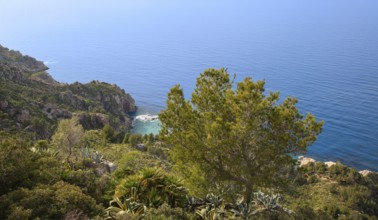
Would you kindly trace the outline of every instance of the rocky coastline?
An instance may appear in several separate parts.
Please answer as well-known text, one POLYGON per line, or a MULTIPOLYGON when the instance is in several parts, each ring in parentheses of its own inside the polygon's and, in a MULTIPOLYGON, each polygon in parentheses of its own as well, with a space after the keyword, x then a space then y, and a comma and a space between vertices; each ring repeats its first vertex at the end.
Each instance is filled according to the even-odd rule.
POLYGON ((51 136, 59 120, 78 116, 82 125, 86 129, 100 129, 108 124, 113 127, 116 131, 123 133, 131 129, 132 125, 132 119, 130 115, 135 112, 137 107, 133 98, 121 88, 114 84, 96 81, 95 80, 88 83, 81 83, 77 82, 70 84, 58 82, 47 72, 48 68, 44 63, 29 56, 26 56, 17 51, 10 50, 0 45, 0 116, 1 118, 0 127, 8 131, 20 132, 21 131, 33 134, 38 138, 47 138, 51 136))
MULTIPOLYGON (((310 163, 315 163, 320 162, 322 161, 316 161, 315 159, 308 157, 303 156, 299 156, 297 162, 300 167, 306 165, 310 163)), ((376 173, 376 172, 368 170, 364 169, 366 170, 362 170, 358 171, 361 175, 366 176, 371 173, 376 173)), ((340 162, 328 161, 326 162, 321 162, 324 163, 328 168, 340 162)))

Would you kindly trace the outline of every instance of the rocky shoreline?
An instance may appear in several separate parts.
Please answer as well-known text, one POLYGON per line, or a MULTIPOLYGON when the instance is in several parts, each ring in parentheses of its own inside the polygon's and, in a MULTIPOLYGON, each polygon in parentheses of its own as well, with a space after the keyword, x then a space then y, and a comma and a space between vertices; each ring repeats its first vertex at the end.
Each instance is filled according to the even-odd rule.
MULTIPOLYGON (((298 158, 298 162, 299 166, 303 166, 307 164, 312 163, 320 162, 322 161, 316 161, 315 159, 308 157, 303 156, 299 156, 298 158)), ((362 170, 358 171, 361 175, 366 176, 371 173, 376 173, 376 172, 368 170, 364 169, 366 170, 362 170)), ((323 162, 327 167, 330 167, 337 164, 337 162, 331 161, 326 161, 328 162, 323 162)))

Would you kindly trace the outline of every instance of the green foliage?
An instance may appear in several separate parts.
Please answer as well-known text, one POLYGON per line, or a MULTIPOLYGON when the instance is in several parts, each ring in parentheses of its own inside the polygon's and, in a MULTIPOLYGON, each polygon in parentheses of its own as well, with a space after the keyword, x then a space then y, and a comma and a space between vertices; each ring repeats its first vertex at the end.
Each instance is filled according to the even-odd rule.
POLYGON ((106 174, 99 177, 95 175, 95 174, 92 169, 80 169, 78 170, 70 170, 63 176, 63 180, 73 185, 80 187, 80 188, 85 194, 90 196, 95 199, 98 203, 103 203, 105 202, 104 198, 104 194, 105 196, 108 189, 109 190, 111 180, 109 175, 106 174))
POLYGON ((117 198, 121 197, 126 198, 132 197, 134 200, 144 204, 148 207, 158 207, 164 203, 166 203, 172 207, 182 207, 186 200, 187 190, 172 176, 159 169, 149 168, 141 171, 135 175, 129 176, 122 180, 116 188, 115 193, 115 197, 117 198))
POLYGON ((35 166, 33 162, 39 157, 32 153, 27 147, 27 143, 18 137, 12 137, 5 133, 1 132, 0 133, 1 138, 0 142, 0 195, 11 191, 20 186, 30 186, 32 183, 30 170, 34 170, 35 166))
POLYGON ((349 185, 357 183, 361 183, 363 180, 362 175, 360 174, 354 169, 349 168, 339 163, 335 163, 337 164, 331 166, 329 169, 329 175, 332 179, 337 181, 341 184, 349 185))
POLYGON ((54 183, 59 180, 62 170, 60 163, 50 155, 45 153, 39 154, 33 152, 29 143, 19 137, 0 132, 0 195, 16 189, 19 187, 31 187, 39 183, 47 184, 54 183))
POLYGON ((35 145, 35 148, 39 151, 47 151, 49 145, 47 140, 38 140, 35 145))
POLYGON ((99 130, 86 130, 83 137, 83 145, 91 149, 95 149, 99 148, 103 146, 102 137, 101 131, 99 130))
POLYGON ((131 96, 122 89, 115 85, 93 81, 87 84, 76 83, 70 84, 65 84, 55 81, 45 70, 49 69, 42 62, 38 61, 31 57, 25 56, 18 52, 12 52, 0 45, 0 99, 2 102, 0 110, 0 128, 12 132, 24 132, 37 137, 39 139, 45 139, 50 138, 57 125, 59 119, 69 118, 73 115, 77 115, 85 129, 100 129, 106 124, 110 124, 116 131, 114 137, 114 141, 120 142, 119 137, 123 136, 124 132, 130 129, 131 125, 131 120, 128 113, 135 112, 135 103, 131 96))
POLYGON ((157 156, 159 159, 163 160, 167 160, 169 156, 169 149, 163 146, 164 145, 160 142, 157 142, 152 145, 149 145, 147 149, 147 152, 151 155, 157 156))
POLYGON ((165 203, 163 204, 157 208, 149 208, 144 216, 144 219, 153 220, 174 220, 178 219, 183 220, 187 220, 196 219, 195 215, 183 209, 178 207, 174 208, 171 207, 167 204, 165 203))
POLYGON ((167 108, 158 116, 162 123, 161 137, 171 148, 171 157, 178 172, 192 185, 191 189, 203 187, 204 182, 211 186, 215 183, 227 185, 233 184, 235 191, 243 193, 247 199, 251 197, 253 189, 257 186, 281 186, 287 179, 287 174, 295 164, 289 154, 294 153, 305 152, 308 145, 312 144, 321 130, 323 122, 317 122, 314 116, 308 114, 303 117, 295 106, 297 99, 289 97, 279 104, 279 94, 272 92, 265 96, 264 81, 253 82, 250 77, 237 84, 237 88, 233 91, 233 85, 226 70, 209 69, 200 75, 190 101, 185 101, 182 89, 178 86, 173 87, 168 95, 167 108))
POLYGON ((30 219, 33 210, 29 209, 25 209, 22 207, 17 206, 13 206, 9 215, 7 219, 12 220, 25 220, 30 219))
POLYGON ((378 179, 373 178, 377 173, 372 173, 365 177, 360 174, 354 169, 350 168, 338 163, 327 168, 324 163, 317 162, 308 164, 299 168, 297 174, 297 179, 306 178, 307 181, 298 184, 295 193, 286 192, 289 196, 285 198, 295 212, 297 217, 304 216, 308 216, 307 218, 303 217, 302 219, 331 219, 335 218, 346 219, 367 219, 378 215, 378 209, 376 208, 378 203, 377 189, 378 179), (308 181, 313 178, 316 178, 316 182, 308 181), (310 217, 315 215, 316 218, 310 217), (369 176, 373 177, 372 180, 369 176))
MULTIPOLYGON (((221 219, 226 219, 231 217, 231 213, 226 208, 225 204, 221 196, 216 196, 213 194, 209 194, 202 200, 202 204, 201 205, 201 200, 199 201, 195 201, 194 204, 200 205, 196 208, 196 214, 202 219, 210 220, 221 219)), ((189 201, 191 202, 190 206, 193 206, 193 198, 192 197, 189 201)))
POLYGON ((84 132, 83 128, 80 124, 78 118, 74 117, 73 118, 60 121, 57 129, 52 138, 52 142, 53 144, 59 152, 60 156, 68 162, 70 163, 74 160, 77 161, 81 155, 80 154, 80 148, 83 147, 83 140, 84 132))
POLYGON ((259 212, 267 210, 268 211, 272 211, 282 209, 280 205, 279 206, 280 195, 276 194, 271 194, 273 195, 262 193, 264 192, 258 192, 254 194, 256 203, 260 208, 254 212, 259 212))
POLYGON ((128 142, 133 146, 134 146, 138 144, 143 142, 143 136, 140 134, 132 134, 129 136, 129 140, 128 142))
POLYGON ((133 174, 137 173, 142 170, 148 168, 160 168, 166 170, 168 169, 168 165, 167 162, 162 161, 151 156, 147 154, 143 153, 139 151, 133 150, 134 151, 127 152, 123 155, 121 160, 119 161, 117 170, 116 172, 123 170, 130 170, 134 173, 133 174))
MULTIPOLYGON (((110 217, 110 219, 138 219, 142 217, 147 209, 142 203, 138 203, 135 197, 135 196, 128 199, 124 199, 123 203, 119 198, 115 198, 114 200, 110 201, 110 205, 106 210, 105 209, 106 215, 110 217)), ((133 188, 134 193, 135 192, 135 188, 133 188)))
POLYGON ((211 194, 206 195, 203 199, 199 199, 194 197, 188 197, 188 210, 195 210, 195 212, 200 219, 212 220, 219 219, 285 219, 293 216, 294 212, 285 208, 278 203, 278 200, 282 197, 277 194, 266 194, 260 191, 255 193, 252 199, 252 203, 247 202, 243 197, 238 199, 235 203, 226 203, 222 196, 211 194))
POLYGON ((105 125, 103 128, 102 132, 104 143, 112 142, 114 138, 114 129, 109 125, 105 125))
POLYGON ((144 134, 142 138, 144 142, 148 142, 148 137, 149 139, 148 134, 144 134))
POLYGON ((122 143, 125 144, 129 143, 130 133, 128 132, 126 132, 123 139, 122 143))
POLYGON ((148 136, 148 141, 149 143, 153 143, 155 141, 155 137, 151 132, 148 136))
POLYGON ((100 210, 96 204, 94 199, 82 193, 81 188, 62 182, 58 182, 51 186, 41 185, 29 190, 22 188, 2 196, 0 200, 0 205, 1 209, 0 218, 5 220, 5 216, 15 216, 15 210, 23 212, 19 213, 25 215, 29 214, 32 219, 38 217, 42 219, 59 219, 67 213, 76 210, 80 210, 89 216, 95 216, 100 210), (30 215, 30 210, 32 210, 30 215))

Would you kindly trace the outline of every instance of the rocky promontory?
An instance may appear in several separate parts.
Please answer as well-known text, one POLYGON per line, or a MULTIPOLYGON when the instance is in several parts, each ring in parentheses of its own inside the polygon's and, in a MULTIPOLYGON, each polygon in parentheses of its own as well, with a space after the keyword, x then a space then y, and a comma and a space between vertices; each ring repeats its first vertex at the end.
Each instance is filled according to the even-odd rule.
POLYGON ((134 99, 122 89, 116 85, 97 81, 93 81, 85 84, 77 82, 71 84, 61 83, 53 79, 47 71, 48 67, 42 62, 28 56, 23 55, 17 51, 10 50, 0 45, 0 128, 10 131, 21 131, 34 134, 39 138, 45 138, 51 136, 59 119, 70 118, 75 115, 79 117, 81 123, 85 129, 98 129, 107 124, 111 125, 117 131, 124 132, 130 129, 132 124, 129 114, 136 111, 136 107, 134 99))

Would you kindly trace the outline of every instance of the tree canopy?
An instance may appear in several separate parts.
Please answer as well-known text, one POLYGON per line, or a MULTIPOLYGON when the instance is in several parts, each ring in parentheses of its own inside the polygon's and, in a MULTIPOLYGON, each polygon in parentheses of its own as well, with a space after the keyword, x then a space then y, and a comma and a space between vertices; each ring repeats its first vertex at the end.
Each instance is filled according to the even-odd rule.
POLYGON ((53 143, 59 151, 61 156, 70 162, 73 156, 77 158, 78 154, 77 153, 83 143, 84 130, 77 117, 73 117, 70 119, 65 119, 60 121, 57 129, 52 137, 52 141, 53 143))
POLYGON ((168 94, 167 107, 159 116, 162 123, 161 137, 172 148, 170 154, 175 166, 179 172, 194 189, 206 188, 206 183, 216 183, 224 186, 230 186, 244 195, 249 200, 255 187, 281 186, 288 168, 295 164, 291 155, 306 152, 307 147, 315 141, 322 128, 323 122, 317 121, 313 115, 309 114, 303 116, 296 107, 297 98, 289 97, 279 103, 279 92, 265 93, 264 81, 254 81, 250 78, 246 78, 241 82, 237 83, 235 88, 226 69, 208 69, 197 78, 196 88, 192 94, 191 100, 185 100, 182 88, 178 85, 174 86, 168 94))

